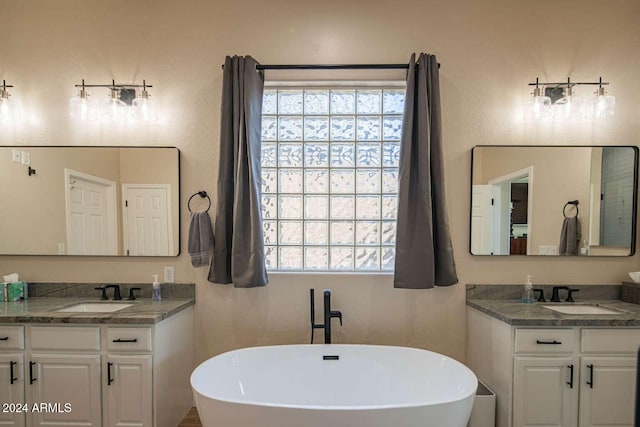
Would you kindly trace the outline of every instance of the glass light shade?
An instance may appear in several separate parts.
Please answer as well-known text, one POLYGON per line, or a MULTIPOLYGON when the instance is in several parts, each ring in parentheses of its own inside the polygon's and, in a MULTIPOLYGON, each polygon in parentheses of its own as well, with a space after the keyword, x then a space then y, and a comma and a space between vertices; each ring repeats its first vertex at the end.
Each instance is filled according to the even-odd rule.
POLYGON ((0 121, 5 122, 10 122, 15 120, 16 116, 16 104, 7 98, 4 97, 0 97, 0 121))
POLYGON ((133 117, 137 120, 145 122, 155 121, 158 120, 158 110, 156 104, 150 99, 147 91, 143 90, 140 95, 134 99, 132 103, 133 117))
POLYGON ((97 106, 95 102, 89 98, 88 93, 82 89, 77 97, 71 98, 69 102, 69 113, 71 117, 83 121, 92 121, 97 119, 97 106))
POLYGON ((127 105, 122 101, 118 97, 119 94, 117 89, 111 89, 110 97, 103 101, 100 106, 100 116, 103 120, 112 121, 122 121, 126 120, 128 111, 127 105))
POLYGON ((584 105, 582 97, 574 95, 572 87, 566 88, 564 97, 556 102, 554 105, 554 118, 561 120, 570 120, 579 119, 583 114, 583 109, 584 105))
POLYGON ((20 121, 22 116, 21 111, 20 105, 14 101, 10 99, 10 95, 4 87, 0 87, 0 122, 5 123, 15 122, 20 121))
POLYGON ((525 107, 525 120, 530 121, 535 121, 545 119, 551 115, 551 100, 549 97, 541 95, 536 95, 534 91, 534 97, 528 101, 525 107))
POLYGON ((590 106, 590 113, 591 117, 596 118, 605 118, 611 116, 615 113, 615 96, 605 95, 604 88, 600 87, 596 93, 596 97, 591 101, 590 106))

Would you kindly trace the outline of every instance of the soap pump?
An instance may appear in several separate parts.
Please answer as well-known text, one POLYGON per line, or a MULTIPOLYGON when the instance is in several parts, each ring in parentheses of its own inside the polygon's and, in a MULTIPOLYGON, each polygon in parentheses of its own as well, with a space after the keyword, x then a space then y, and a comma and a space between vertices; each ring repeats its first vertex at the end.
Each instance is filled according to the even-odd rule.
POLYGON ((524 285, 523 293, 522 298, 522 303, 534 303, 535 301, 534 293, 533 289, 533 285, 531 281, 532 275, 527 275, 526 281, 524 285))
POLYGON ((161 301, 161 292, 160 283, 158 280, 158 276, 159 275, 155 274, 151 276, 153 277, 152 289, 152 300, 157 301, 161 301))

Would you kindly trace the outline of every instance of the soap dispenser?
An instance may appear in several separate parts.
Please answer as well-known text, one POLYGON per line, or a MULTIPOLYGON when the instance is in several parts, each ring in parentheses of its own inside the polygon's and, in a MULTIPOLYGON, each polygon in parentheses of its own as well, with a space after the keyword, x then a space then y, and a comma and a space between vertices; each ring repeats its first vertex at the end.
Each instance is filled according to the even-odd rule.
POLYGON ((155 274, 151 276, 153 277, 152 289, 152 300, 157 301, 161 301, 161 290, 160 283, 158 280, 158 276, 159 275, 155 274))
POLYGON ((526 281, 524 285, 523 293, 521 302, 527 304, 536 302, 535 301, 534 293, 533 289, 533 285, 531 281, 532 276, 531 275, 527 275, 526 281))

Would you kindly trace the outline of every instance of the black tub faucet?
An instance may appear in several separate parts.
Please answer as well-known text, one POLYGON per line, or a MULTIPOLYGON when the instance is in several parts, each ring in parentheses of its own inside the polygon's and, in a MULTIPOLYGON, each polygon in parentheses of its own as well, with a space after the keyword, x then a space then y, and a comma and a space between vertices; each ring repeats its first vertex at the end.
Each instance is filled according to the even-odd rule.
POLYGON ((338 318, 342 327, 342 313, 339 311, 335 311, 331 310, 330 300, 331 294, 331 290, 324 290, 324 324, 315 324, 315 302, 314 289, 310 289, 310 307, 311 329, 311 343, 313 343, 313 335, 314 329, 324 329, 325 344, 331 344, 331 318, 338 318))

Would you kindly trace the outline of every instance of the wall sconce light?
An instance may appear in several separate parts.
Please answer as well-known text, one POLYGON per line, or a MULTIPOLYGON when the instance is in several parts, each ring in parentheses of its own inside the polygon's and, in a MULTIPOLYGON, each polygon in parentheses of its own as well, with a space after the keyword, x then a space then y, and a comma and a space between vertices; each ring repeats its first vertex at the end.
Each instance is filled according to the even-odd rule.
POLYGON ((150 99, 150 95, 146 89, 148 87, 144 79, 142 89, 136 98, 132 100, 133 117, 138 120, 146 122, 158 120, 158 113, 156 104, 150 99))
POLYGON ((10 99, 11 94, 7 90, 7 88, 12 88, 14 85, 7 85, 4 79, 2 85, 0 88, 0 121, 5 122, 9 122, 14 121, 19 118, 19 109, 15 102, 10 99))
POLYGON ((610 95, 606 95, 605 90, 602 84, 608 84, 602 82, 602 78, 600 78, 598 87, 595 93, 595 97, 591 102, 591 110, 590 114, 595 118, 602 118, 606 117, 611 116, 615 113, 615 97, 610 95))
POLYGON ((609 85, 600 78, 598 82, 572 82, 569 77, 566 82, 554 83, 540 82, 537 77, 535 83, 529 83, 529 86, 534 86, 533 99, 528 101, 525 116, 525 120, 539 120, 549 118, 559 121, 576 120, 581 118, 587 120, 611 116, 614 112, 615 106, 615 97, 606 95, 603 85, 609 85), (596 96, 585 104, 582 96, 575 93, 578 85, 597 85, 596 96), (544 86, 544 92, 540 87, 544 86))
POLYGON ((78 96, 70 99, 69 104, 69 114, 74 118, 83 121, 92 121, 97 119, 97 105, 89 96, 85 83, 83 78, 81 85, 75 85, 79 87, 78 96))
POLYGON ((533 98, 528 101, 525 110, 525 119, 530 121, 535 120, 540 120, 551 116, 551 98, 543 94, 543 89, 539 85, 539 79, 536 77, 535 87, 532 94, 533 98))
POLYGON ((116 84, 113 79, 111 84, 95 85, 87 85, 83 79, 81 85, 74 85, 79 89, 78 96, 70 99, 69 109, 70 115, 81 120, 94 120, 100 118, 106 121, 119 122, 127 121, 131 117, 144 121, 149 121, 157 119, 157 110, 154 104, 150 102, 147 88, 153 87, 143 80, 143 85, 125 84, 116 84), (90 99, 87 89, 95 87, 105 88, 109 89, 109 96, 105 99, 98 103, 90 99), (136 96, 136 88, 143 88, 137 98, 136 96))

